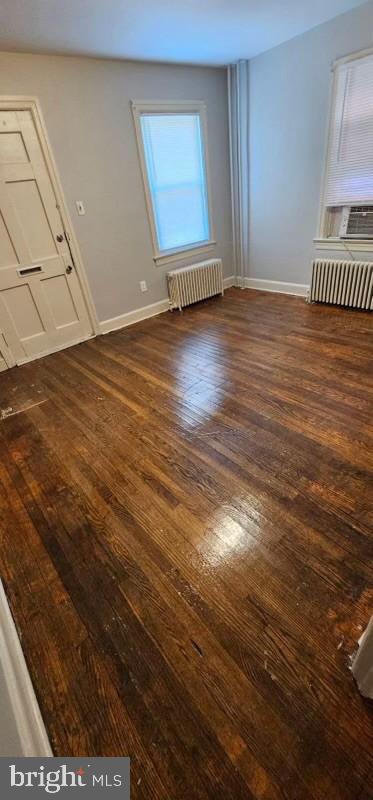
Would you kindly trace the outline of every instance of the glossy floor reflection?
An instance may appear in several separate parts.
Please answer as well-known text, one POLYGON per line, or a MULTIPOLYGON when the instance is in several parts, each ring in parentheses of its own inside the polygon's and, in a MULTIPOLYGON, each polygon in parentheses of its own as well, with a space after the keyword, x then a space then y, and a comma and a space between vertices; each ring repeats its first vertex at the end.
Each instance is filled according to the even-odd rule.
POLYGON ((0 375, 0 407, 14 409, 0 424, 1 573, 54 750, 59 755, 130 755, 132 759, 132 797, 157 799, 366 800, 373 795, 373 709, 357 694, 348 661, 372 612, 373 315, 305 304, 302 299, 231 289, 225 295, 178 313, 166 314, 0 375))

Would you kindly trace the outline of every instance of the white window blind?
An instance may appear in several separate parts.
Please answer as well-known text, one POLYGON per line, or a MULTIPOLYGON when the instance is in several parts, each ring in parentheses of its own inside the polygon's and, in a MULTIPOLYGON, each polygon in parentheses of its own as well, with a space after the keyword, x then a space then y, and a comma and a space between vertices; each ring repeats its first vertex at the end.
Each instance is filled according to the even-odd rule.
POLYGON ((175 250, 208 241, 210 237, 206 176, 205 169, 204 146, 199 113, 142 113, 140 117, 146 168, 159 252, 175 250))
POLYGON ((326 181, 326 196, 325 203, 327 207, 363 204, 373 204, 373 55, 340 64, 336 67, 334 103, 332 111, 330 145, 326 181))

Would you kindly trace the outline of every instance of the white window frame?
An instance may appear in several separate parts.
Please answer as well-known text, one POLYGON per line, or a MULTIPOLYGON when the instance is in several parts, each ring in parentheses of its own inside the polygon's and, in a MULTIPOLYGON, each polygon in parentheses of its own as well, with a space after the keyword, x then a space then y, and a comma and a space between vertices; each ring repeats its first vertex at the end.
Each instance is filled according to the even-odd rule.
POLYGON ((330 94, 326 145, 324 157, 324 162, 318 224, 318 230, 314 242, 317 248, 323 250, 331 250, 336 251, 341 250, 373 252, 373 240, 342 239, 339 237, 328 237, 327 233, 330 222, 330 212, 325 204, 327 172, 332 148, 332 135, 336 96, 337 85, 336 70, 339 65, 360 59, 373 54, 373 48, 368 48, 348 55, 335 60, 332 65, 331 70, 332 76, 330 94))
POLYGON ((191 255, 202 254, 211 250, 217 244, 214 236, 210 181, 209 154, 207 132, 207 126, 206 105, 200 101, 179 101, 175 102, 153 101, 143 101, 133 100, 131 103, 134 122, 147 210, 151 233, 153 249, 153 259, 156 265, 161 265, 184 259, 191 255), (202 144, 204 159, 207 200, 208 211, 209 231, 210 238, 206 241, 162 251, 159 250, 151 193, 148 178, 140 118, 143 113, 166 114, 198 114, 201 122, 202 144))

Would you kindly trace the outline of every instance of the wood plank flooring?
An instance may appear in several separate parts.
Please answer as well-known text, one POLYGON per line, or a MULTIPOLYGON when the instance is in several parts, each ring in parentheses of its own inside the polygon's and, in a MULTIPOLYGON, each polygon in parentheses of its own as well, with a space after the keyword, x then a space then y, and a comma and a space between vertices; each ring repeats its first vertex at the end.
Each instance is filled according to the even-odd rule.
POLYGON ((231 289, 224 296, 175 314, 168 313, 0 375, 0 441, 1 573, 54 751, 58 755, 131 755, 133 800, 366 800, 373 797, 373 706, 358 695, 348 661, 372 612, 373 476, 373 315, 305 304, 302 299, 231 289))

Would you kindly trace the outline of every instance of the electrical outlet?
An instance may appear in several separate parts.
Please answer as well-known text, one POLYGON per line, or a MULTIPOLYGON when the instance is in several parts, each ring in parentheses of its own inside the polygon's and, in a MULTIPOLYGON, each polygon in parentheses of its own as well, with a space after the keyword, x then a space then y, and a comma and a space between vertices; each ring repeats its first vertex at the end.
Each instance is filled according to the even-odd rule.
POLYGON ((77 200, 76 203, 77 210, 79 215, 85 215, 85 210, 83 202, 81 200, 77 200))
POLYGON ((146 292, 147 290, 147 286, 146 281, 142 280, 141 282, 140 280, 140 286, 141 292, 146 292))

